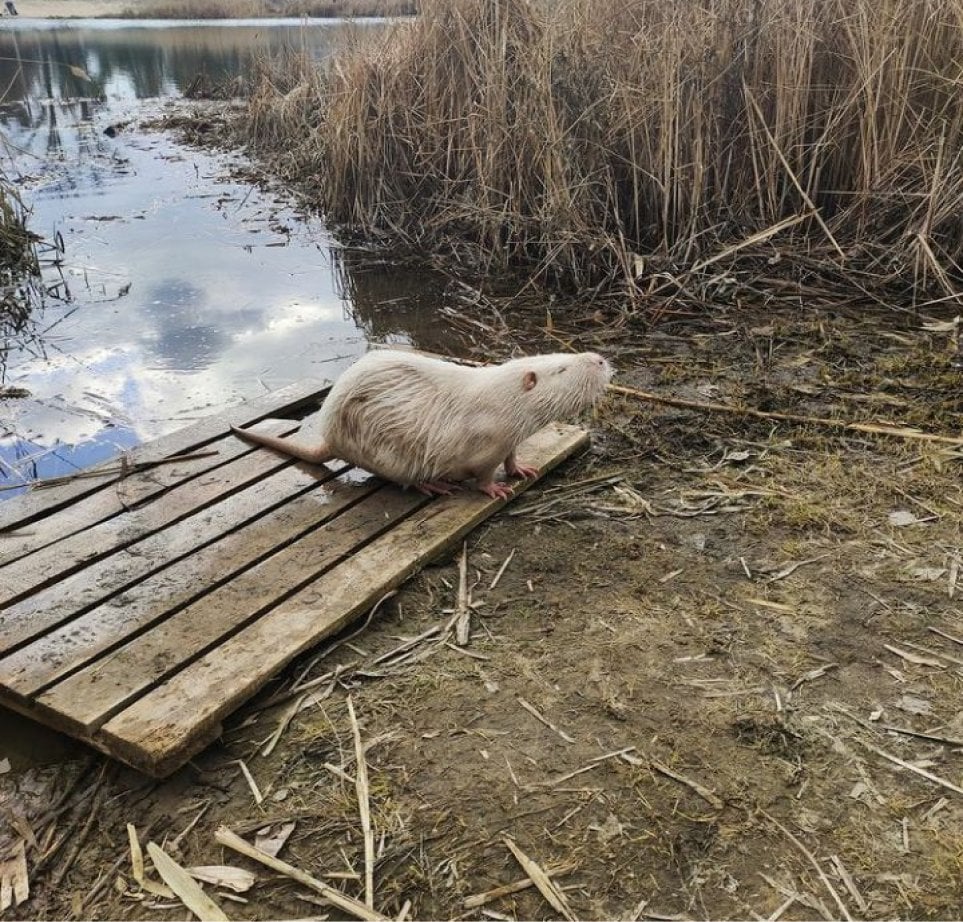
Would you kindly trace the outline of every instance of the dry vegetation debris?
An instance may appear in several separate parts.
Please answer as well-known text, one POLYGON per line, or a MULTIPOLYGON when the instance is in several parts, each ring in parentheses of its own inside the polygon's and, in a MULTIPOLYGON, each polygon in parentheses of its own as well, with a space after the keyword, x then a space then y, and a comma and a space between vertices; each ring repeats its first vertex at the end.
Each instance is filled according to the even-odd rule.
MULTIPOLYGON (((10 824, 3 842, 8 866, 23 849, 32 892, 13 917, 178 918, 201 890, 226 917, 487 918, 936 918, 953 916, 961 900, 958 827, 963 817, 963 716, 958 705, 963 663, 959 447, 662 406, 615 393, 599 413, 594 449, 471 536, 463 548, 382 601, 366 621, 288 671, 230 722, 222 741, 161 785, 84 761, 0 778, 10 824)), ((636 337, 615 312, 606 322, 561 317, 530 349, 562 341, 613 353, 625 387, 661 390, 733 403, 764 390, 773 411, 848 412, 868 422, 900 425, 908 408, 932 431, 958 431, 958 387, 951 386, 951 335, 899 317, 772 317, 772 348, 758 348, 761 319, 723 310, 710 318, 678 320, 636 337), (889 395, 909 403, 847 401, 862 392, 889 395)), ((477 348, 500 348, 494 335, 477 348)))
POLYGON ((353 915, 360 918, 936 918, 957 916, 963 897, 959 828, 963 817, 963 648, 959 324, 936 303, 915 314, 914 303, 943 298, 957 277, 958 95, 945 80, 961 37, 951 4, 917 3, 621 4, 611 20, 587 5, 558 4, 566 29, 535 16, 533 4, 431 3, 380 64, 367 45, 349 49, 330 73, 277 71, 249 107, 264 149, 286 151, 281 174, 321 182, 324 205, 354 223, 490 268, 528 260, 547 277, 630 281, 660 324, 622 302, 600 299, 594 313, 464 287, 466 311, 447 315, 474 356, 488 358, 524 338, 527 349, 595 348, 615 360, 620 387, 597 416, 595 448, 474 534, 455 559, 427 569, 332 646, 304 660, 231 721, 221 742, 162 785, 86 762, 0 777, 9 822, 0 845, 10 895, 25 860, 32 893, 12 917, 180 918, 200 888, 231 919, 353 915), (947 436, 945 443, 882 434, 894 428, 947 436), (902 312, 870 310, 878 301, 899 303, 902 312), (713 402, 741 412, 702 412, 713 402))

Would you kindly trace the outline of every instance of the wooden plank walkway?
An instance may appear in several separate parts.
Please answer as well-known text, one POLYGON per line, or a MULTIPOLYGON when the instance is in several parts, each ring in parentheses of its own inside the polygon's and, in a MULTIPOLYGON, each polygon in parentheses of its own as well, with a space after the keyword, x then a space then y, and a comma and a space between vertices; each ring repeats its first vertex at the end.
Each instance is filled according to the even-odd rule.
MULTIPOLYGON (((318 467, 294 462, 274 452, 250 446, 230 434, 228 427, 252 425, 281 436, 293 433, 327 393, 317 382, 302 382, 128 452, 126 476, 118 476, 116 462, 101 473, 33 491, 0 504, 0 703, 71 735, 153 776, 168 775, 221 734, 221 721, 255 693, 295 657, 347 624, 506 503, 472 491, 433 499, 365 477, 347 467, 318 467)), ((521 448, 521 457, 545 473, 586 444, 589 436, 576 426, 552 425, 539 432, 521 448)), ((516 496, 532 482, 517 482, 516 496)))

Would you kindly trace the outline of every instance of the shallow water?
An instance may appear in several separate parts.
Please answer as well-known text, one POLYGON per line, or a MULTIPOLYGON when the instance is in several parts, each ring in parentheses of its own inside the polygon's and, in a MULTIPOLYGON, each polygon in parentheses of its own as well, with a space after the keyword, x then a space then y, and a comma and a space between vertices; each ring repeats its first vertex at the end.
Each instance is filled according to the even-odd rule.
POLYGON ((3 170, 18 184, 32 212, 31 228, 45 237, 63 236, 63 300, 50 299, 34 319, 41 338, 14 350, 7 358, 3 383, 28 390, 28 397, 0 401, 0 498, 16 495, 25 479, 65 475, 229 406, 304 377, 331 379, 366 348, 367 339, 413 341, 424 347, 445 349, 449 334, 430 309, 440 294, 431 279, 385 267, 351 268, 320 219, 302 220, 285 195, 274 195, 227 176, 229 167, 243 160, 181 146, 167 135, 135 127, 146 116, 162 113, 202 72, 216 80, 249 72, 253 55, 287 46, 300 48, 318 59, 329 51, 341 25, 258 22, 247 23, 77 21, 68 24, 35 22, 0 28, 0 86, 10 87, 0 111, 3 170))
MULTIPOLYGON (((0 107, 0 168, 18 185, 32 212, 31 229, 48 238, 63 236, 62 269, 47 269, 46 281, 65 283, 32 318, 35 337, 19 341, 0 366, 4 384, 26 389, 30 396, 0 400, 0 500, 18 494, 29 479, 65 475, 256 395, 308 376, 331 380, 374 340, 407 342, 443 351, 454 341, 439 308, 445 299, 438 283, 423 272, 407 272, 342 253, 322 221, 297 214, 287 194, 265 192, 228 174, 243 158, 206 153, 176 143, 169 135, 135 127, 143 118, 163 113, 202 72, 215 81, 248 71, 252 55, 284 46, 303 48, 317 58, 327 53, 339 25, 282 23, 54 22, 4 20, 0 27, 0 86, 8 88, 0 107), (104 133, 107 126, 120 126, 114 137, 104 133)), ((0 766, 8 758, 15 770, 68 757, 84 747, 0 708, 0 766)))

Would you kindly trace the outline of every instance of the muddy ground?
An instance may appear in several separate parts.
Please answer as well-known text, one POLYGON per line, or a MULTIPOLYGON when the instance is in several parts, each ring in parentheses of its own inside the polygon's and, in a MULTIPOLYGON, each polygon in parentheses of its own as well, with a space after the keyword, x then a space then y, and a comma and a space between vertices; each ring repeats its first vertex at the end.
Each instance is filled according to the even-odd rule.
MULTIPOLYGON (((240 892, 205 886, 231 919, 344 918, 316 893, 217 844, 213 832, 223 824, 253 842, 259 834, 284 840, 278 857, 355 897, 363 898, 365 861, 349 694, 365 748, 375 851, 374 906, 391 917, 456 918, 582 918, 953 918, 963 904, 963 706, 963 585, 959 585, 963 500, 960 447, 667 407, 616 393, 589 422, 594 445, 469 536, 467 578, 473 604, 469 644, 458 649, 448 632, 460 585, 456 554, 425 570, 325 655, 306 656, 229 722, 222 740, 161 784, 70 746, 47 766, 0 775, 6 821, 30 839, 31 897, 8 918, 190 919, 182 902, 160 895, 149 858, 146 888, 134 878, 126 823, 186 866, 233 865, 254 872, 257 882, 240 892), (507 841, 543 868, 552 869, 565 906, 555 909, 533 886, 477 905, 468 898, 527 877, 507 841), (259 804, 238 760, 243 760, 263 799, 259 804)), ((757 313, 735 308, 665 317, 654 327, 618 311, 554 314, 552 333, 541 328, 542 311, 508 314, 510 331, 487 336, 485 307, 464 323, 476 354, 569 346, 602 350, 617 364, 617 384, 695 400, 902 425, 960 436, 961 382, 952 332, 928 329, 919 315, 790 305, 757 313)))

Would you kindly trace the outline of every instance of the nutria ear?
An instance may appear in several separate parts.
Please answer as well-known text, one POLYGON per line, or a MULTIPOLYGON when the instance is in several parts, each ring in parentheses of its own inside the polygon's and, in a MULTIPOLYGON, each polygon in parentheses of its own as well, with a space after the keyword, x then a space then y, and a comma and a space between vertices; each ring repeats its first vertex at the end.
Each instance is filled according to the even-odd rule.
POLYGON ((536 386, 537 380, 537 374, 533 371, 527 371, 523 377, 523 388, 526 392, 532 389, 536 386))

